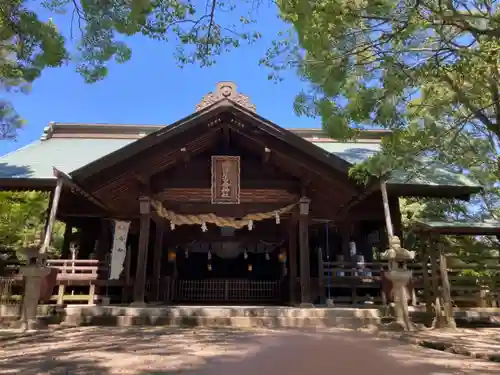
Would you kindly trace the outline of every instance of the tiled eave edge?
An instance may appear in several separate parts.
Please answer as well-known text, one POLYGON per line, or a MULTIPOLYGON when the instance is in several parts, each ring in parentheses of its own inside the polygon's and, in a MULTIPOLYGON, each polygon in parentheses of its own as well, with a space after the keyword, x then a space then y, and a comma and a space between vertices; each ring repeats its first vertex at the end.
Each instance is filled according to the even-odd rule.
POLYGON ((42 178, 44 179, 36 178, 0 178, 0 190, 7 191, 49 191, 53 189, 56 185, 56 177, 50 178, 42 178))

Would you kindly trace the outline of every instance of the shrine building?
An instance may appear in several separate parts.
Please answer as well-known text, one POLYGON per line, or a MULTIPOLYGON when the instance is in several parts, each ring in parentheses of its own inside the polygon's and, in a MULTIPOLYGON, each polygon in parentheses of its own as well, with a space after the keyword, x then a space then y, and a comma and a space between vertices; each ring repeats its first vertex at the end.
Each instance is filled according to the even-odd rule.
MULTIPOLYGON (((238 91, 233 82, 219 82, 215 91, 205 96, 190 115, 167 126, 67 123, 51 122, 40 139, 0 158, 0 189, 51 191, 58 219, 66 224, 62 258, 70 258, 72 250, 78 259, 97 259, 105 265, 97 276, 98 296, 108 295, 112 303, 187 303, 292 304, 321 302, 328 292, 322 267, 324 261, 373 262, 379 252, 387 247, 380 183, 375 177, 367 186, 349 178, 349 169, 377 152, 384 137, 391 133, 386 130, 363 130, 356 142, 339 142, 324 135, 321 129, 286 128, 260 116, 251 99, 238 91), (62 193, 54 199, 57 185, 62 193)), ((396 234, 402 231, 398 197, 434 197, 466 199, 481 189, 476 182, 446 166, 432 163, 423 172, 395 171, 387 181, 390 211, 396 234)))

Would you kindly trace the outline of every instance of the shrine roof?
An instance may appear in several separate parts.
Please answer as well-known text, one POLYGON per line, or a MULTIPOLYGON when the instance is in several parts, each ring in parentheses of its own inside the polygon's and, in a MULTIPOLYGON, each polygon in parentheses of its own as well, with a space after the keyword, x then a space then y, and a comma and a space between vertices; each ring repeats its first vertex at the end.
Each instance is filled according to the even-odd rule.
POLYGON ((432 232, 437 234, 462 235, 500 235, 500 221, 496 220, 474 221, 429 221, 423 220, 415 223, 414 226, 414 230, 432 232))
MULTIPOLYGON (((233 84, 223 82, 218 84, 218 91, 208 94, 197 107, 197 112, 171 125, 84 124, 51 122, 40 139, 0 158, 0 188, 6 188, 20 185, 21 180, 26 185, 52 185, 54 180, 53 167, 70 174, 113 154, 120 153, 122 149, 128 149, 144 144, 146 140, 160 133, 172 132, 186 125, 202 113, 209 113, 220 101, 225 99, 223 90, 233 84)), ((296 138, 298 147, 303 147, 324 158, 330 155, 335 156, 339 163, 348 167, 362 162, 380 150, 381 138, 391 133, 387 130, 363 130, 356 142, 340 142, 327 137, 320 128, 313 129, 288 128, 291 138, 296 138), (308 148, 301 138, 308 141, 317 147, 308 148)), ((435 192, 439 190, 438 196, 458 196, 472 194, 482 189, 479 184, 463 174, 455 172, 448 166, 433 162, 423 163, 427 166, 415 173, 404 171, 396 171, 388 182, 389 189, 396 188, 404 194, 413 195, 418 189, 424 197, 431 189, 435 192)), ((234 110, 254 116, 258 121, 265 122, 269 128, 282 129, 255 114, 255 107, 245 95, 237 93, 234 97, 230 97, 225 106, 219 106, 218 111, 234 110)), ((234 84, 231 89, 235 90, 234 84)))

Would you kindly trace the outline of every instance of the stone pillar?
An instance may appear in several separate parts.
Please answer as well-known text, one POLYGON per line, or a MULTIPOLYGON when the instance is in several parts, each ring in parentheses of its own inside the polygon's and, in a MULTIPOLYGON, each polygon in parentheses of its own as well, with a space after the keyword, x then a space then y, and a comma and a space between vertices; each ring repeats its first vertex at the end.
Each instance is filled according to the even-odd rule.
POLYGON ((140 205, 140 229, 138 245, 138 250, 136 274, 134 283, 133 300, 133 305, 143 305, 145 302, 145 295, 146 273, 147 260, 149 240, 150 230, 150 200, 146 197, 140 197, 139 201, 140 205))
POLYGON ((310 199, 306 197, 301 197, 299 204, 299 242, 300 264, 300 273, 301 295, 301 305, 307 306, 311 305, 311 290, 310 267, 310 260, 309 237, 308 229, 309 223, 309 211, 310 199))

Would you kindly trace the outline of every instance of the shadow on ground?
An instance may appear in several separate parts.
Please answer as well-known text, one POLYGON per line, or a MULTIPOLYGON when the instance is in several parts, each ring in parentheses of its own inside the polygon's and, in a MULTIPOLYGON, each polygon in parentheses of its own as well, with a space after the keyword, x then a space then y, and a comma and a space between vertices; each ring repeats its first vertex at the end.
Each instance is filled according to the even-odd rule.
POLYGON ((0 374, 20 373, 24 375, 45 374, 114 374, 169 375, 185 374, 190 375, 260 375, 284 373, 288 375, 306 375, 325 372, 355 375, 368 372, 373 375, 385 375, 398 374, 404 371, 405 375, 449 375, 453 374, 474 375, 491 375, 500 373, 500 365, 493 363, 413 346, 393 340, 381 338, 366 334, 345 331, 315 332, 310 331, 238 330, 229 328, 211 329, 185 329, 169 327, 139 327, 127 328, 105 327, 81 327, 59 330, 13 340, 0 344, 0 374))

